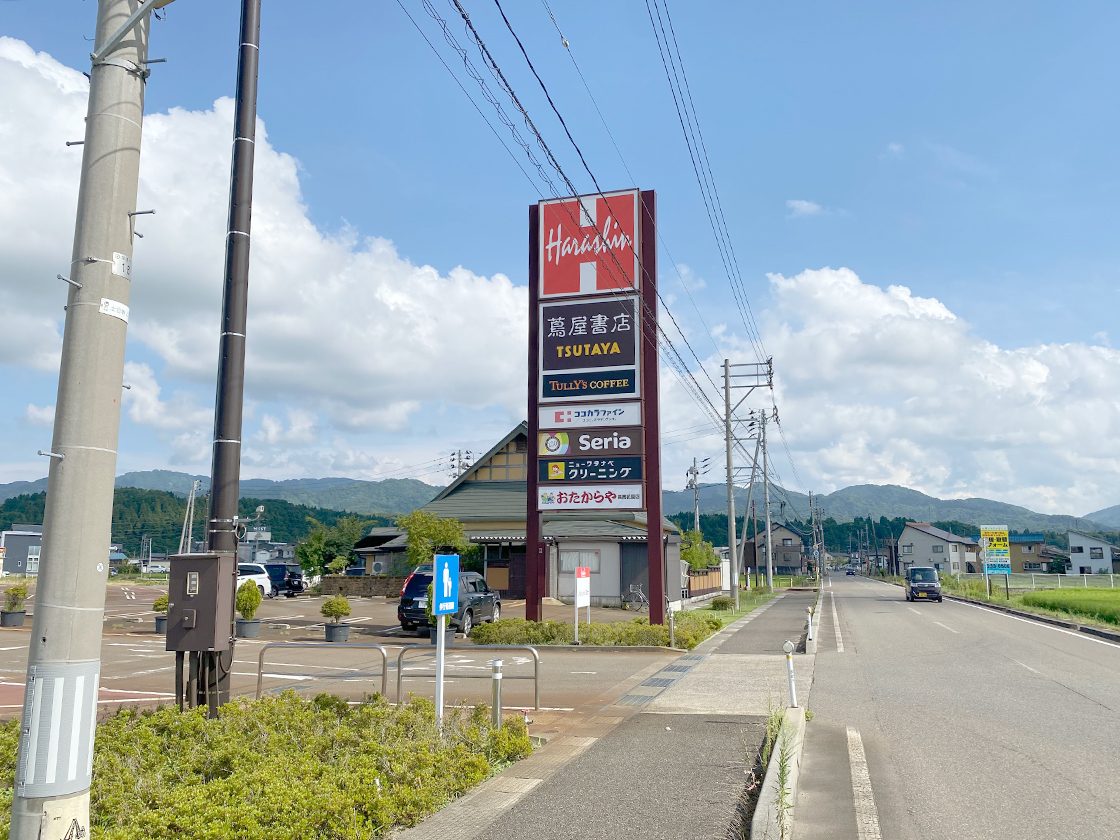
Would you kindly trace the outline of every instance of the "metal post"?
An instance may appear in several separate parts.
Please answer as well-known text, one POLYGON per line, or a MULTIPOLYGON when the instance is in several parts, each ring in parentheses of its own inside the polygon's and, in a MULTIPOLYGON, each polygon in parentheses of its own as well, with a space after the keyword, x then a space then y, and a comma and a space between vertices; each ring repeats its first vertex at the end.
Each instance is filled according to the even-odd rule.
POLYGON ((1008 600, 1010 599, 1010 595, 1009 574, 1005 574, 1005 599, 1008 600))
MULTIPOLYGON (((761 438, 756 435, 756 446, 752 460, 751 476, 748 486, 748 495, 744 512, 744 525, 742 534, 740 538, 739 555, 739 563, 738 568, 742 569, 745 556, 745 549, 747 525, 747 510, 754 511, 753 488, 756 476, 761 438)), ((755 567, 757 576, 758 547, 757 542, 757 521, 754 535, 755 567)), ((738 585, 736 585, 736 609, 740 609, 740 604, 738 592, 738 585)), ((749 572, 748 572, 746 584, 750 588, 749 572)), ((738 584, 738 576, 736 576, 736 584, 738 584)))
POLYGON ((783 647, 786 654, 789 690, 791 703, 791 707, 796 708, 798 707, 795 684, 794 667, 793 668, 792 654, 794 649, 794 645, 791 641, 787 640, 783 647))
POLYGON ((727 527, 728 541, 729 572, 736 577, 733 588, 737 608, 738 604, 737 561, 734 484, 733 444, 734 440, 732 431, 730 369, 729 360, 725 358, 724 363, 725 421, 725 443, 728 525, 727 527))
POLYGON ((578 570, 573 570, 573 601, 575 617, 574 626, 574 643, 579 646, 579 631, 578 627, 579 621, 579 612, 577 591, 579 586, 578 581, 578 570))
POLYGON ((32 632, 28 654, 23 726, 20 733, 10 836, 16 840, 38 838, 44 821, 62 813, 73 814, 82 832, 89 832, 88 805, 97 696, 121 400, 133 247, 130 215, 136 205, 144 103, 149 15, 132 0, 99 0, 94 40, 105 52, 92 64, 71 265, 70 269, 52 445, 49 454, 47 494, 32 632), (137 10, 141 12, 130 27, 124 25, 137 10), (58 739, 75 726, 74 737, 58 739))
POLYGON ((503 660, 495 658, 492 662, 492 712, 491 723, 494 728, 500 728, 502 725, 502 672, 503 660))
POLYGON ((807 618, 807 641, 813 641, 813 628, 812 617, 813 611, 811 606, 806 606, 807 618))
MULTIPOLYGON (((238 510, 242 425, 250 236, 253 182, 260 19, 260 0, 242 0, 229 214, 225 248, 224 293, 218 365, 208 537, 209 551, 237 553, 236 519, 238 510)), ((231 627, 228 650, 207 655, 211 660, 207 688, 214 696, 212 709, 228 701, 233 657, 233 601, 231 597, 228 607, 231 627)))
POLYGON ((761 425, 761 442, 763 458, 764 500, 765 505, 767 570, 766 569, 767 586, 773 590, 772 533, 770 506, 768 468, 768 456, 766 438, 767 415, 764 409, 761 413, 762 420, 761 425))
POLYGON ((437 725, 442 726, 444 706, 444 688, 445 654, 446 643, 445 636, 447 618, 446 614, 439 614, 437 618, 436 663, 436 695, 435 700, 437 725))
POLYGON ((675 626, 674 611, 670 608, 668 611, 668 621, 670 641, 670 648, 675 648, 675 626))

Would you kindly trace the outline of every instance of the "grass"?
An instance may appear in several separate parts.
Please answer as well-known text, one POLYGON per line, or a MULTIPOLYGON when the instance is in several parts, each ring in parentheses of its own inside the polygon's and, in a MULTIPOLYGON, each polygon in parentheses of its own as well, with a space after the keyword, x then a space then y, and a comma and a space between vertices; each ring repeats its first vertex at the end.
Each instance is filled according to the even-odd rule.
POLYGON ((1020 596, 1015 596, 1023 605, 1045 609, 1057 613, 1064 614, 1112 626, 1120 626, 1120 590, 1110 589, 1079 589, 1044 590, 1025 593, 1020 596))
MULTIPOLYGON (((478 625, 472 629, 471 638, 476 644, 527 645, 574 645, 574 628, 572 623, 553 621, 536 622, 515 618, 478 625)), ((638 617, 626 622, 579 622, 580 644, 620 646, 668 646, 670 639, 668 625, 651 625, 647 617, 638 617)), ((678 648, 692 649, 723 626, 722 620, 709 612, 699 610, 677 613, 675 617, 675 641, 678 648)))
MULTIPOLYGON (((287 692, 257 701, 239 700, 226 705, 217 719, 207 719, 203 710, 120 711, 98 725, 91 793, 91 834, 101 840, 176 840, 183 838, 238 838, 242 840, 326 840, 381 837, 395 828, 412 825, 467 791, 506 764, 529 755, 531 748, 522 718, 514 715, 499 729, 491 729, 487 706, 448 708, 442 730, 436 727, 433 704, 420 698, 394 708, 378 697, 354 706, 339 698, 322 694, 310 702, 287 692)), ((15 720, 0 727, 0 840, 7 840, 19 723, 15 720)))
MULTIPOLYGON (((748 591, 740 591, 740 609, 715 609, 717 599, 712 599, 714 605, 690 612, 711 614, 718 618, 722 626, 726 626, 753 611, 774 597, 773 593, 759 589, 748 591)), ((733 599, 728 599, 733 605, 733 599)))

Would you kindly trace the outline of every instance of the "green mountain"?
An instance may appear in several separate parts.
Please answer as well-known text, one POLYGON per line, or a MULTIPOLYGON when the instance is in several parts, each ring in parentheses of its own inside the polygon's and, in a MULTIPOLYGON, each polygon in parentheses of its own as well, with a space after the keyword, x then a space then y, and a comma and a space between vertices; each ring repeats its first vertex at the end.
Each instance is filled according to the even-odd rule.
MULTIPOLYGON (((1094 531, 1115 530, 1120 526, 1120 506, 1097 512, 1102 515, 1112 512, 1111 521, 1101 521, 1095 513, 1085 517, 1040 514, 1023 507, 981 498, 942 500, 914 490, 894 485, 856 485, 814 498, 814 503, 836 522, 849 522, 858 517, 886 518, 892 520, 898 518, 924 522, 953 521, 977 526, 989 524, 1006 525, 1013 530, 1038 532, 1077 529, 1094 531)), ((793 519, 808 520, 808 496, 771 484, 771 516, 779 521, 793 519)), ((709 484, 700 487, 700 509, 702 513, 726 513, 726 484, 709 484)), ((687 490, 663 493, 664 511, 692 512, 693 492, 687 490)), ((736 517, 743 516, 748 490, 736 487, 736 517)), ((756 483, 753 499, 760 518, 764 515, 762 483, 756 483)))
POLYGON ((1117 505, 1087 514, 1085 518, 1113 528, 1120 528, 1120 505, 1117 505))
MULTIPOLYGON (((186 499, 168 491, 123 487, 114 492, 112 541, 123 545, 130 555, 138 555, 144 536, 151 537, 153 552, 177 552, 186 509, 186 499)), ((310 518, 328 526, 335 526, 348 512, 299 505, 276 499, 265 500, 243 497, 239 503, 239 517, 253 518, 257 505, 265 505, 265 512, 260 523, 269 527, 275 542, 295 542, 307 536, 313 528, 310 518)), ((46 496, 45 492, 5 499, 0 505, 0 530, 10 528, 13 523, 42 524, 46 496)), ((194 539, 201 539, 205 528, 206 508, 204 503, 196 506, 193 522, 194 539)), ((390 525, 393 518, 385 516, 360 517, 371 525, 390 525)))
MULTIPOLYGON (((367 515, 408 513, 432 500, 441 488, 413 479, 387 479, 375 482, 336 477, 330 478, 277 481, 265 479, 247 479, 240 482, 240 496, 244 498, 283 500, 295 504, 367 515)), ((117 488, 128 487, 169 492, 185 497, 196 479, 201 481, 204 495, 209 489, 209 477, 165 470, 124 473, 114 481, 117 488)), ((0 501, 23 495, 35 494, 46 490, 46 478, 32 482, 15 482, 0 486, 0 501)))

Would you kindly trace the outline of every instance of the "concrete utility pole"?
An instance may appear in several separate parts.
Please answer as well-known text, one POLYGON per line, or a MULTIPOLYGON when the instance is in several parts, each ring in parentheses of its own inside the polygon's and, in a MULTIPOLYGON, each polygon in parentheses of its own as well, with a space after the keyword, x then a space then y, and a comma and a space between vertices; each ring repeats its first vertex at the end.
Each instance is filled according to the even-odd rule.
MULTIPOLYGON (((752 466, 750 479, 748 487, 748 495, 745 510, 743 532, 740 539, 737 568, 742 571, 745 554, 746 532, 747 528, 746 513, 748 509, 754 512, 753 490, 757 471, 759 450, 762 438, 756 433, 755 435, 756 445, 752 459, 752 466)), ((757 561, 758 557, 757 534, 757 523, 756 523, 754 540, 755 546, 755 564, 757 581, 757 561)), ((740 606, 738 585, 736 581, 735 594, 736 610, 740 606)), ((749 579, 746 586, 750 586, 749 579)))
POLYGON ((171 1, 99 0, 82 161, 52 446, 49 453, 48 487, 12 809, 10 837, 14 840, 37 840, 41 836, 88 836, 90 787, 122 387, 133 248, 132 219, 137 193, 147 60, 149 12, 171 1))
POLYGON ((769 490, 768 457, 766 435, 767 414, 764 409, 761 413, 761 442, 763 461, 764 496, 766 529, 767 579, 767 587, 773 588, 773 564, 772 560, 773 548, 769 490))
POLYGON ((729 570, 735 578, 733 588, 736 593, 738 592, 735 512, 733 446, 735 441, 733 435, 732 420, 730 365, 729 359, 724 359, 725 418, 726 482, 727 486, 728 546, 729 570))
POLYGON ((698 485, 698 477, 699 473, 697 465, 697 460, 694 456, 693 466, 686 473, 689 477, 688 487, 694 491, 694 530, 700 531, 698 485))
MULTIPOLYGON (((253 185, 260 19, 260 0, 242 0, 229 212, 226 242, 222 323, 220 340, 208 533, 209 552, 237 555, 238 546, 237 523, 243 406, 251 216, 253 185)), ((213 715, 218 706, 229 701, 230 675, 233 659, 233 601, 230 597, 230 640, 228 650, 194 654, 202 657, 204 692, 213 715)), ((234 561, 232 569, 235 590, 237 567, 234 561)))

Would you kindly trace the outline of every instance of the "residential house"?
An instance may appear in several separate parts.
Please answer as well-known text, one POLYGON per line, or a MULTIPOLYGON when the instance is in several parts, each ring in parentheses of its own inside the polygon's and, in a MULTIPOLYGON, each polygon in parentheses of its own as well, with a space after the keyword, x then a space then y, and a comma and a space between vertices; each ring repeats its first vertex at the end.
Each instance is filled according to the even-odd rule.
POLYGON ((959 536, 935 527, 930 523, 907 522, 898 540, 899 573, 903 575, 910 566, 930 566, 948 574, 982 572, 978 541, 970 537, 959 536))
MULTIPOLYGON (((771 539, 774 553, 773 570, 774 575, 804 575, 807 571, 807 560, 801 535, 782 524, 771 523, 771 539)), ((759 534, 757 538, 759 545, 756 552, 754 538, 747 540, 744 550, 744 568, 765 569, 766 561, 767 540, 765 534, 759 534)))
POLYGON ((1112 545, 1106 541, 1083 532, 1071 530, 1067 534, 1069 545, 1069 559, 1066 566, 1068 574, 1078 574, 1113 573, 1114 569, 1120 570, 1120 558, 1114 559, 1114 550, 1112 545))
POLYGON ((12 529, 0 532, 0 555, 2 555, 3 572, 7 575, 37 575, 42 541, 42 525, 20 524, 13 524, 12 529))
MULTIPOLYGON (((521 423, 421 509, 461 521, 471 543, 482 548, 483 574, 488 584, 508 599, 526 598, 526 545, 527 469, 536 462, 528 444, 527 424, 521 423)), ((648 596, 647 519, 643 511, 604 511, 600 513, 552 513, 543 518, 543 538, 549 547, 545 596, 573 601, 576 567, 591 568, 591 602, 597 606, 619 605, 631 585, 641 585, 648 596)), ((374 528, 354 547, 369 574, 400 575, 409 571, 405 553, 407 537, 396 528, 374 528)), ((687 571, 680 562, 680 529, 664 518, 657 537, 665 543, 667 594, 675 602, 687 584, 687 571)))

